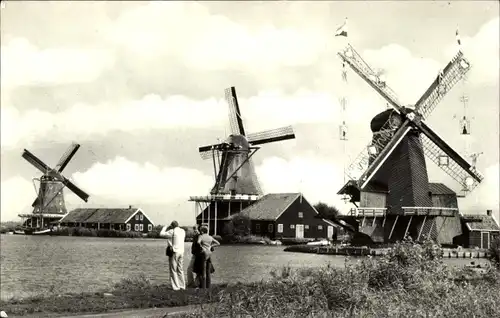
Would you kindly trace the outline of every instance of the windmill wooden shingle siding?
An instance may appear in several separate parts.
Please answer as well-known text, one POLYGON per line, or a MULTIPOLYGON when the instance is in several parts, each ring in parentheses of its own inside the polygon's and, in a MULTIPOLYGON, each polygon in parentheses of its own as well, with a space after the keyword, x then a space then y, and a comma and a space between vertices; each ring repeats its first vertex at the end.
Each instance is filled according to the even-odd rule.
POLYGON ((312 205, 299 193, 274 193, 265 195, 257 202, 244 209, 239 213, 231 216, 228 220, 238 215, 247 216, 251 221, 251 233, 257 235, 266 236, 272 239, 293 238, 304 238, 319 239, 332 238, 334 225, 327 221, 317 218, 318 213, 312 205))
POLYGON ((435 163, 461 186, 461 190, 468 194, 483 180, 483 176, 432 130, 424 121, 450 89, 469 71, 470 65, 460 50, 440 73, 413 107, 404 107, 398 100, 396 95, 361 57, 350 44, 338 56, 385 99, 392 108, 382 112, 374 117, 370 124, 373 136, 369 144, 346 170, 348 177, 352 179, 338 193, 351 195, 351 203, 361 202, 352 215, 353 221, 360 219, 359 230, 371 236, 373 240, 386 242, 400 240, 406 235, 410 235, 418 240, 432 239, 442 243, 451 243, 453 238, 461 234, 460 220, 455 193, 437 194, 438 188, 432 189, 428 177, 425 156, 435 163), (372 191, 372 189, 384 189, 381 191, 372 191))
POLYGON ((96 229, 103 229, 127 231, 133 231, 146 233, 152 231, 154 224, 150 218, 139 208, 130 207, 122 209, 118 208, 96 208, 76 209, 72 211, 62 219, 60 221, 60 226, 75 227, 82 227, 96 229))
POLYGON ((231 133, 224 142, 205 146, 199 147, 200 156, 204 159, 212 159, 214 170, 215 182, 210 192, 210 196, 201 197, 197 196, 190 197, 190 201, 195 201, 196 216, 198 209, 202 211, 202 219, 211 220, 210 234, 217 234, 218 224, 215 219, 239 212, 249 204, 253 203, 257 199, 238 199, 230 205, 231 198, 227 199, 224 195, 239 195, 259 197, 263 194, 253 165, 252 157, 261 145, 295 138, 293 128, 289 126, 279 128, 256 133, 248 134, 244 127, 242 115, 234 87, 225 89, 225 97, 229 107, 229 114, 231 133))

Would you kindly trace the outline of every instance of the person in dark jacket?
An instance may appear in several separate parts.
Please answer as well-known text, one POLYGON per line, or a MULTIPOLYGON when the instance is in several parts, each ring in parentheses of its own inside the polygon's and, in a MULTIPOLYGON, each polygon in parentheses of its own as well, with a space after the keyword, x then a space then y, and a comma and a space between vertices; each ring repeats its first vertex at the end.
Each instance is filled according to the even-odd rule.
POLYGON ((214 250, 213 247, 221 244, 208 234, 208 227, 204 226, 200 226, 200 234, 197 239, 197 241, 201 248, 201 252, 197 253, 195 258, 194 271, 199 279, 199 284, 200 288, 209 288, 211 284, 211 275, 214 271, 213 265, 211 261, 211 255, 214 250))
POLYGON ((196 255, 201 252, 201 248, 197 241, 200 234, 199 229, 199 227, 195 226, 193 228, 194 232, 193 239, 191 247, 191 252, 192 256, 188 267, 187 272, 188 287, 192 287, 193 288, 199 286, 198 277, 195 278, 194 273, 194 268, 196 255))

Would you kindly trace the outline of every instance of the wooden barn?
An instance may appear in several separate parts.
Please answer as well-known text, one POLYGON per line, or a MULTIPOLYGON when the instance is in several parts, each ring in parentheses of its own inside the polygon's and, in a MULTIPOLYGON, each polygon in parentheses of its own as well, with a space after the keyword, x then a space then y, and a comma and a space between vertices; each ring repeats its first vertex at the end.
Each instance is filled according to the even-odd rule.
POLYGON ((154 226, 153 221, 139 208, 135 208, 131 206, 127 208, 82 208, 76 209, 70 212, 58 222, 60 226, 73 227, 82 227, 94 229, 104 229, 141 232, 146 233, 152 231, 154 226))
POLYGON ((337 226, 330 222, 316 217, 318 213, 314 207, 305 199, 301 193, 274 193, 263 196, 260 200, 244 209, 239 213, 231 215, 230 219, 238 215, 247 216, 251 221, 251 233, 257 235, 268 237, 272 239, 291 238, 331 239, 337 226))
POLYGON ((454 239, 454 244, 473 249, 475 247, 485 249, 490 248, 492 241, 500 236, 500 226, 498 221, 494 217, 491 210, 487 210, 486 214, 462 214, 461 217, 463 234, 454 239))

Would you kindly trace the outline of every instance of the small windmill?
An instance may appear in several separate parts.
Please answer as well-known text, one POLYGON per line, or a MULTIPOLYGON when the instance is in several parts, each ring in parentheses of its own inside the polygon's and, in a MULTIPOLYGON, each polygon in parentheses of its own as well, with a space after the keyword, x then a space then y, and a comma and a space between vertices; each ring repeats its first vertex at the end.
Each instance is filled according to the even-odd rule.
POLYGON ((279 128, 251 134, 247 134, 244 127, 235 88, 233 87, 225 89, 225 97, 229 106, 229 114, 231 133, 224 142, 207 146, 199 147, 200 156, 204 159, 208 159, 212 158, 214 166, 215 184, 211 190, 211 194, 238 194, 261 195, 262 191, 259 184, 251 158, 259 148, 259 145, 291 139, 295 138, 293 128, 289 126, 279 128))
MULTIPOLYGON (((354 49, 350 44, 339 56, 362 78, 384 98, 393 107, 374 117, 371 122, 371 129, 373 133, 372 141, 350 166, 347 172, 352 179, 349 184, 358 189, 358 197, 364 193, 363 206, 387 211, 383 221, 385 240, 390 239, 400 216, 406 217, 403 238, 408 231, 414 215, 422 212, 422 217, 416 217, 421 225, 418 234, 419 239, 425 226, 429 236, 436 238, 438 234, 433 226, 445 222, 435 222, 438 216, 443 216, 443 210, 447 216, 456 216, 458 208, 436 207, 432 198, 424 155, 426 156, 470 192, 483 180, 483 176, 468 162, 432 130, 424 121, 446 94, 470 69, 470 64, 463 56, 461 51, 448 63, 413 107, 405 107, 397 99, 396 95, 383 81, 373 80, 379 77, 354 49), (383 197, 384 205, 375 207, 372 194, 365 194, 376 188, 383 189, 387 194, 383 197), (386 222, 386 216, 395 216, 391 222, 386 222), (359 177, 353 177, 356 171, 361 173, 359 177)), ((373 226, 375 226, 375 214, 373 214, 373 226)), ((341 191, 346 190, 347 184, 341 191)))
POLYGON ((81 145, 73 143, 63 155, 54 168, 51 168, 25 148, 21 156, 44 174, 39 179, 35 177, 34 181, 39 181, 39 187, 37 196, 32 205, 34 209, 32 214, 24 215, 19 216, 29 218, 25 224, 31 228, 38 228, 42 229, 47 226, 49 222, 62 218, 67 213, 63 193, 65 187, 69 189, 87 203, 89 195, 82 190, 61 174, 81 145))

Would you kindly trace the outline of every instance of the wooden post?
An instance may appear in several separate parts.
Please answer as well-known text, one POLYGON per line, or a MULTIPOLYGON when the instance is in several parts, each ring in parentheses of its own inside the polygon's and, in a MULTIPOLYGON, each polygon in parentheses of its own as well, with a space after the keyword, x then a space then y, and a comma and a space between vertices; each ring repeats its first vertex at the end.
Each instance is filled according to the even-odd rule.
POLYGON ((228 208, 228 218, 230 218, 231 214, 231 199, 229 199, 228 208))
POLYGON ((197 226, 197 222, 198 208, 198 203, 196 200, 194 206, 195 219, 195 223, 197 226))
POLYGON ((389 239, 390 240, 392 236, 394 229, 399 217, 399 215, 396 215, 396 218, 394 223, 390 232, 389 239))
MULTIPOLYGON (((435 222, 433 222, 431 224, 431 229, 430 227, 429 232, 427 236, 427 240, 429 240, 432 230, 433 226, 435 222)), ((433 220, 435 221, 435 219, 433 220)))
POLYGON ((373 218, 372 227, 376 226, 375 225, 376 218, 375 209, 373 211, 373 218))
POLYGON ((426 214, 424 217, 424 218, 421 228, 419 232, 419 234, 417 238, 417 241, 419 241, 421 234, 423 230, 423 228, 425 224, 427 216, 426 214))
POLYGON ((208 212, 207 218, 208 228, 208 233, 210 236, 210 222, 211 206, 211 202, 209 202, 208 205, 208 210, 207 208, 208 212))
POLYGON ((214 235, 217 235, 217 201, 215 201, 215 216, 214 231, 214 235))
POLYGON ((383 227, 385 226, 386 218, 386 214, 384 211, 384 216, 382 224, 382 228, 383 227))
POLYGON ((410 219, 405 231, 403 238, 403 240, 406 236, 412 221, 413 215, 411 215, 410 219))

